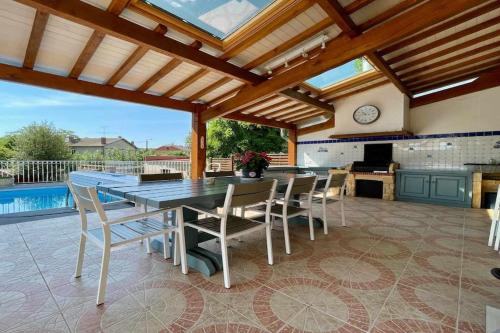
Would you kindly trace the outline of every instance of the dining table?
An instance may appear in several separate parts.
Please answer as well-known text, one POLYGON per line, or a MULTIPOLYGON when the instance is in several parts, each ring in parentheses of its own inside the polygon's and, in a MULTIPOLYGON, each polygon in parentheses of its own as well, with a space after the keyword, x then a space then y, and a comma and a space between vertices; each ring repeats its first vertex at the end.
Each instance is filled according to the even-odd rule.
MULTIPOLYGON (((125 178, 118 181, 99 181, 96 185, 98 191, 131 201, 136 204, 155 209, 175 209, 179 207, 192 205, 210 210, 223 206, 224 201, 229 184, 237 184, 251 182, 257 182, 272 179, 278 179, 277 193, 285 193, 290 178, 311 176, 311 174, 281 173, 274 174, 258 179, 249 179, 236 176, 192 180, 188 179, 163 181, 139 182, 132 177, 125 178)), ((212 275, 222 270, 222 257, 218 254, 198 245, 215 237, 186 226, 185 231, 186 247, 189 267, 207 276, 212 275)), ((184 208, 183 217, 186 222, 198 219, 198 212, 184 208)), ((163 251, 163 244, 161 239, 154 239, 151 243, 152 248, 159 252, 163 251)), ((325 187, 327 175, 318 175, 316 188, 325 187)), ((308 219, 299 217, 290 220, 290 223, 308 223, 308 219)), ((85 172, 74 172, 73 179, 85 179, 85 172)), ((315 225, 322 227, 323 220, 315 217, 315 225)), ((175 222, 175 210, 168 215, 171 220, 175 222)), ((171 252, 175 240, 171 239, 171 252)), ((93 177, 100 178, 94 174, 93 177)))

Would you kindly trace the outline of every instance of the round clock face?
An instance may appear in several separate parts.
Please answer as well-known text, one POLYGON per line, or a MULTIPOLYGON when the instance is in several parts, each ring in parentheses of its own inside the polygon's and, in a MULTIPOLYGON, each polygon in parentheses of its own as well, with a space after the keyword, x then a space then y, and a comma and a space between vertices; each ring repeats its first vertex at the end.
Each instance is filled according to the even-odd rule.
POLYGON ((353 118, 357 123, 362 124, 370 124, 374 122, 379 118, 380 114, 380 110, 376 107, 372 105, 364 105, 355 110, 353 114, 353 118))

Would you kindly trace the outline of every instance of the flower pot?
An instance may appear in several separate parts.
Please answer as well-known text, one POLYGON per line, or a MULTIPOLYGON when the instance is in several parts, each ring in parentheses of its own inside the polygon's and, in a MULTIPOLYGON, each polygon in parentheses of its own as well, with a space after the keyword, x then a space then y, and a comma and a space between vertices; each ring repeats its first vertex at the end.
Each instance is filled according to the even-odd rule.
POLYGON ((242 177, 245 178, 261 178, 263 169, 256 170, 242 169, 242 177))

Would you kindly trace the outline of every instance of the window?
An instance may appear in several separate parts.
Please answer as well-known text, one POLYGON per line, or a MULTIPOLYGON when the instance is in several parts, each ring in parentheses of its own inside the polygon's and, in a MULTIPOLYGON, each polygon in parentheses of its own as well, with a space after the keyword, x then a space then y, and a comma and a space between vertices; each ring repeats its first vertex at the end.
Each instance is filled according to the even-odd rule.
POLYGON ((220 39, 224 39, 254 17, 275 0, 141 0, 146 3, 172 15, 220 39))
POLYGON ((325 88, 331 85, 352 77, 372 69, 374 68, 371 65, 366 59, 362 58, 358 58, 349 62, 337 67, 327 71, 321 74, 306 81, 308 83, 312 85, 321 89, 325 88))
POLYGON ((413 96, 414 98, 423 96, 437 92, 442 91, 455 87, 467 84, 472 82, 476 80, 479 77, 476 77, 474 78, 458 82, 448 85, 433 89, 421 92, 421 93, 416 94, 413 96))

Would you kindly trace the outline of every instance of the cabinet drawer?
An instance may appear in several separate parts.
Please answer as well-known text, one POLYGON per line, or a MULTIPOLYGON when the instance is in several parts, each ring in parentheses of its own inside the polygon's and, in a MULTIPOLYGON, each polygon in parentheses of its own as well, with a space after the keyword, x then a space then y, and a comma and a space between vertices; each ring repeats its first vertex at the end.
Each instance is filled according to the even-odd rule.
POLYGON ((464 202, 466 197, 466 177, 454 176, 438 176, 431 176, 430 196, 432 199, 464 202))
POLYGON ((398 191, 400 196, 419 198, 429 198, 429 182, 430 176, 425 174, 402 174, 401 177, 398 191))

